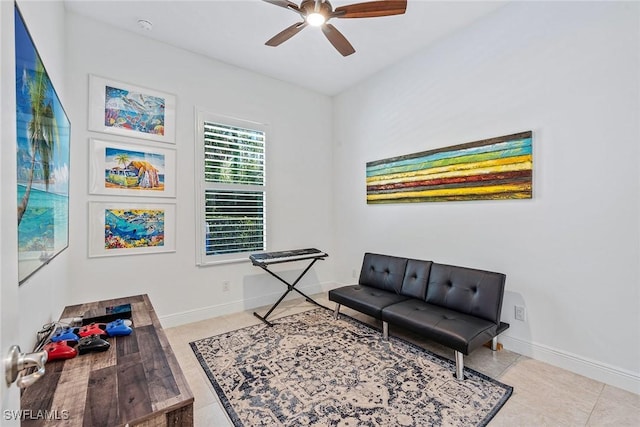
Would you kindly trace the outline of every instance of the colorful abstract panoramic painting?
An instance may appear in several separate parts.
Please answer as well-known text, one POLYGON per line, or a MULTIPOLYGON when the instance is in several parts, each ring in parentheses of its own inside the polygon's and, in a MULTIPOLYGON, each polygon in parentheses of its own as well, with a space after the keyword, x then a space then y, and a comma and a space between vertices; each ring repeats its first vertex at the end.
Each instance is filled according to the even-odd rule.
POLYGON ((366 163, 367 204, 481 200, 532 199, 532 131, 520 133, 380 160, 366 163))
POLYGON ((16 94, 17 149, 18 243, 19 281, 21 283, 68 246, 69 188, 69 161, 70 123, 18 9, 15 7, 16 94))

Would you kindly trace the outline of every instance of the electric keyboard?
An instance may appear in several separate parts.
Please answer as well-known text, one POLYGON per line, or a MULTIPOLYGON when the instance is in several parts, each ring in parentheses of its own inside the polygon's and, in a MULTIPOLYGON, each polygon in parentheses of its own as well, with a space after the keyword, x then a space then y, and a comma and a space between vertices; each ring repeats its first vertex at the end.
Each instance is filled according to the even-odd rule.
POLYGON ((269 310, 263 317, 256 312, 252 313, 270 327, 274 324, 267 320, 268 317, 290 292, 294 291, 303 296, 309 302, 321 307, 328 309, 317 302, 297 288, 296 286, 302 278, 318 260, 322 260, 329 255, 315 248, 302 249, 251 254, 249 257, 253 265, 261 268, 287 286, 287 290, 269 310), (306 260, 310 261, 306 267, 293 282, 289 282, 279 275, 268 268, 273 264, 296 261, 306 260))
POLYGON ((250 255, 250 259, 254 265, 262 265, 279 263, 309 259, 319 259, 328 257, 328 254, 314 248, 309 248, 305 249, 302 249, 272 252, 259 253, 250 255))

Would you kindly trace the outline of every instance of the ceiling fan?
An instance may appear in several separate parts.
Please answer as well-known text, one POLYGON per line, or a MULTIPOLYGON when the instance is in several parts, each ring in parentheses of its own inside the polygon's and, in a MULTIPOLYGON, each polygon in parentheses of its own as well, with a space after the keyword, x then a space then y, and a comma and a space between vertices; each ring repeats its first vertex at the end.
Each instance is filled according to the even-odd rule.
POLYGON ((337 7, 335 11, 328 0, 303 0, 299 6, 289 0, 262 0, 268 3, 294 11, 302 17, 303 21, 294 24, 277 34, 265 43, 268 46, 278 46, 298 33, 308 25, 320 26, 324 34, 331 44, 345 57, 352 54, 356 51, 343 34, 336 29, 332 24, 326 23, 333 18, 368 18, 404 14, 406 10, 407 0, 391 0, 373 1, 353 4, 337 7))

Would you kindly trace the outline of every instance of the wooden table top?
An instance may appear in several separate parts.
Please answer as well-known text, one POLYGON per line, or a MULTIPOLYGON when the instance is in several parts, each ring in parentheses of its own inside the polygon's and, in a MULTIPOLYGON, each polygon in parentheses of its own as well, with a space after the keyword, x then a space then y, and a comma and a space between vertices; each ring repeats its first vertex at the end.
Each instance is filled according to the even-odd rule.
POLYGON ((133 331, 129 336, 107 338, 111 346, 108 351, 79 355, 72 359, 47 362, 45 376, 24 391, 21 397, 21 407, 28 414, 22 422, 23 426, 41 425, 90 426, 115 426, 129 424, 151 425, 150 421, 160 414, 179 413, 182 407, 186 412, 179 417, 179 425, 189 425, 184 419, 192 418, 193 402, 194 398, 147 295, 135 296, 69 306, 63 312, 61 318, 71 318, 82 315, 89 310, 124 304, 131 304, 133 331), (56 425, 50 421, 35 418, 45 413, 56 417, 56 425))

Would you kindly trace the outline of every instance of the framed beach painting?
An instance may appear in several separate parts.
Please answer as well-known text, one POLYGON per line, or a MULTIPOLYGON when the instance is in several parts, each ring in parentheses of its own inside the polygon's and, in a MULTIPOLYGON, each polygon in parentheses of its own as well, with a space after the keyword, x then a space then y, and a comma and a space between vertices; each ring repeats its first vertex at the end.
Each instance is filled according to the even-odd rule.
POLYGON ((17 139, 17 195, 18 275, 20 284, 69 246, 69 208, 70 122, 30 35, 19 9, 15 5, 16 107, 17 139))
POLYGON ((117 202, 89 202, 89 256, 94 257, 145 254, 168 252, 175 252, 175 204, 149 203, 149 204, 117 202))
POLYGON ((93 75, 90 75, 89 87, 89 130, 168 143, 175 144, 175 130, 176 96, 151 89, 116 81, 93 75))
POLYGON ((168 148, 138 144, 112 142, 98 139, 91 139, 89 193, 94 194, 151 197, 176 197, 176 150, 168 148))

